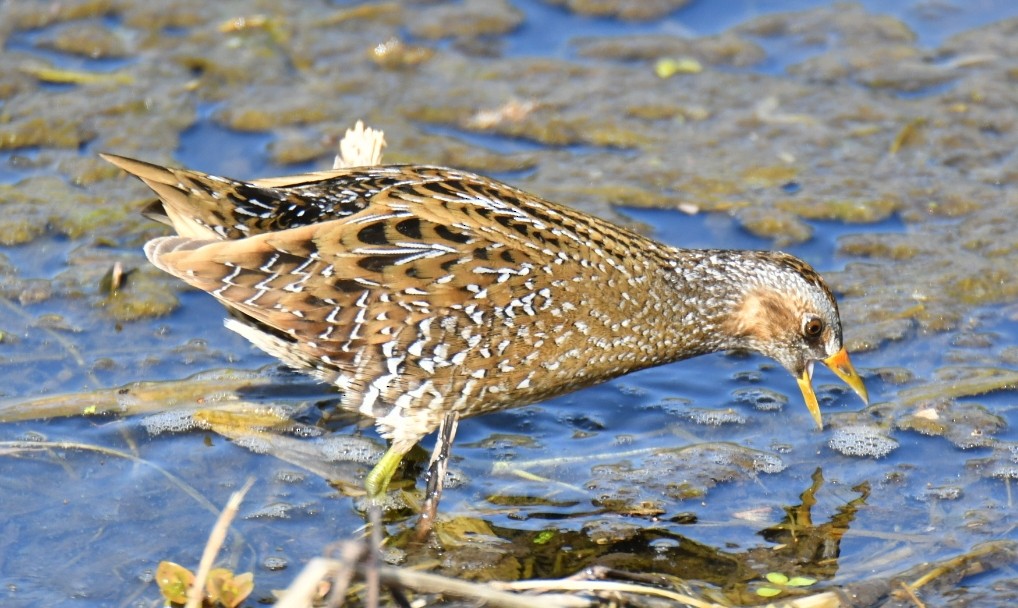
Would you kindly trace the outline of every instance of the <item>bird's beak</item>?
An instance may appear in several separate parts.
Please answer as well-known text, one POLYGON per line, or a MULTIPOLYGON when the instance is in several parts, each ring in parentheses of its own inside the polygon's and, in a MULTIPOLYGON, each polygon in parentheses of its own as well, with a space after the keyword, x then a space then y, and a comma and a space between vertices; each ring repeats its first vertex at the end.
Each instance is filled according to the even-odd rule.
POLYGON ((823 363, 842 380, 868 405, 868 393, 863 381, 854 368, 851 362, 847 352, 844 347, 840 351, 824 360, 823 363))
MULTIPOLYGON (((821 361, 829 368, 861 397, 864 403, 868 404, 868 394, 863 381, 854 368, 846 351, 843 347, 839 352, 821 361)), ((812 361, 806 367, 797 381, 804 398, 807 408, 815 421, 818 428, 822 428, 822 418, 818 402, 811 383, 813 367, 812 361)))

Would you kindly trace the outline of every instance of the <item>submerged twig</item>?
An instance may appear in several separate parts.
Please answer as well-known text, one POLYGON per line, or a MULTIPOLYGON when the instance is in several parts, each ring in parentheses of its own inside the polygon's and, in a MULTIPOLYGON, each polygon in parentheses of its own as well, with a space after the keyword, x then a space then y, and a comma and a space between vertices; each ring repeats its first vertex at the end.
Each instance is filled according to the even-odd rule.
MULTIPOLYGON (((387 566, 381 566, 378 571, 380 582, 389 585, 397 585, 424 593, 439 594, 476 600, 494 606, 505 608, 534 608, 535 596, 523 595, 495 589, 488 585, 470 582, 434 574, 387 566)), ((352 567, 349 563, 339 560, 323 558, 312 559, 291 586, 283 592, 275 608, 302 608, 309 605, 317 589, 318 581, 335 576, 340 571, 352 567)), ((546 594, 540 596, 540 604, 548 608, 586 608, 593 605, 593 601, 569 595, 546 594)))
POLYGON ((918 597, 908 584, 903 582, 899 582, 899 587, 902 591, 914 605, 918 608, 925 608, 925 605, 918 597))
MULTIPOLYGON (((470 582, 430 573, 413 571, 394 567, 383 567, 380 572, 381 580, 385 583, 396 583, 420 592, 447 595, 472 599, 488 604, 505 608, 534 608, 537 597, 498 590, 490 585, 470 582)), ((550 608, 585 608, 594 604, 591 600, 577 596, 560 594, 546 594, 539 596, 541 605, 550 608)))
POLYGON ((50 395, 34 399, 0 401, 0 422, 11 422, 88 414, 95 415, 111 413, 124 416, 165 411, 171 406, 192 405, 221 401, 236 394, 238 390, 272 383, 275 379, 259 373, 230 370, 218 370, 214 372, 204 372, 179 381, 143 382, 132 383, 119 387, 85 392, 50 395))
POLYGON ((507 590, 534 590, 577 591, 595 592, 600 591, 609 591, 617 593, 631 593, 661 597, 698 608, 725 608, 719 604, 704 601, 689 595, 679 593, 666 589, 632 583, 612 581, 577 580, 527 580, 510 582, 491 582, 492 587, 507 590))
POLYGON ((991 560, 1003 551, 1009 552, 1011 561, 1018 557, 1018 547, 1013 543, 1002 541, 984 543, 964 554, 939 563, 925 574, 907 585, 910 591, 916 591, 945 575, 954 575, 959 578, 988 570, 991 566, 984 565, 984 560, 991 560))

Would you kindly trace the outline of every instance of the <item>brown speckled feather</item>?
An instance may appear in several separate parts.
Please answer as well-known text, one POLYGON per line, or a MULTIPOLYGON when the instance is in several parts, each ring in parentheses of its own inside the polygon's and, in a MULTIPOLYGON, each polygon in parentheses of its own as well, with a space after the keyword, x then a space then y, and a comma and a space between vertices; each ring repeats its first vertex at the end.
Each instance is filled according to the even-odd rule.
POLYGON ((827 357, 841 348, 841 329, 834 300, 819 276, 803 262, 782 253, 673 249, 614 225, 471 173, 428 166, 380 166, 243 182, 109 156, 110 161, 141 178, 155 190, 179 236, 159 238, 147 243, 146 254, 156 266, 207 292, 238 313, 227 325, 270 353, 343 389, 343 405, 375 418, 383 435, 410 445, 435 428, 448 410, 470 415, 529 403, 656 364, 729 348, 749 348, 775 357, 796 374, 811 360, 827 357), (800 320, 807 313, 824 320, 823 334, 802 346, 800 320), (770 302, 778 302, 780 310, 767 310, 770 302))
MULTIPOLYGON (((270 337, 244 334, 273 353, 296 367, 306 369, 344 389, 343 406, 383 419, 396 407, 400 418, 426 416, 429 421, 452 407, 472 414, 541 399, 600 379, 600 366, 616 374, 659 362, 672 355, 638 344, 612 344, 610 334, 593 339, 606 354, 602 365, 589 366, 592 323, 575 326, 569 319, 596 317, 598 310, 589 288, 604 282, 636 286, 648 280, 633 277, 634 267, 613 249, 621 247, 615 238, 597 243, 563 227, 564 215, 534 198, 535 211, 556 222, 553 226, 515 208, 499 208, 489 192, 469 190, 459 182, 459 192, 473 197, 448 196, 424 183, 376 194, 369 209, 342 218, 235 240, 198 240, 179 237, 153 241, 145 250, 156 266, 213 295, 246 316, 278 331, 270 337)), ((643 306, 630 296, 614 305, 639 320, 643 306)), ((637 330, 655 334, 665 331, 647 319, 637 330)), ((646 276, 649 269, 641 266, 634 271, 646 276)), ((628 241, 647 241, 630 233, 628 241)))

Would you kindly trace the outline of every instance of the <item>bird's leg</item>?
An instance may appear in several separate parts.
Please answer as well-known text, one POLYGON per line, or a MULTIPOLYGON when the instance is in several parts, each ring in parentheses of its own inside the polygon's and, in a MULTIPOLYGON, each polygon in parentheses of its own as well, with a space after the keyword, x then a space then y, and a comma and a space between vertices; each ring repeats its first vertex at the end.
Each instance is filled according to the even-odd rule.
POLYGON ((418 542, 422 542, 430 532, 433 526, 443 488, 446 472, 448 467, 450 451, 458 426, 459 412, 451 411, 446 413, 439 428, 435 447, 432 452, 428 470, 427 485, 424 503, 417 523, 415 535, 418 542))
POLYGON ((385 493, 394 474, 406 453, 410 451, 414 444, 395 440, 365 478, 364 484, 369 498, 376 502, 380 500, 385 493))

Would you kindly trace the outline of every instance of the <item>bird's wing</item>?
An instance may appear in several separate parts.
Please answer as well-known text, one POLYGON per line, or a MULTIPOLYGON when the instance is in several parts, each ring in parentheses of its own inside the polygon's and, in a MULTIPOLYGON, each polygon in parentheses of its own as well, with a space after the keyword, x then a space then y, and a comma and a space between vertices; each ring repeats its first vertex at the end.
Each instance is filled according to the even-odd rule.
MULTIPOLYGON (((486 180, 473 186, 436 182, 389 189, 372 199, 369 207, 348 217, 234 240, 167 237, 150 241, 145 250, 154 265, 209 293, 259 326, 245 336, 294 366, 306 368, 346 389, 345 406, 378 416, 377 402, 392 404, 415 390, 436 389, 435 398, 501 362, 509 345, 523 352, 553 336, 525 335, 536 314, 560 317, 574 310, 593 277, 610 274, 616 260, 554 217, 561 208, 486 180)), ((513 376, 516 365, 503 365, 505 382, 526 382, 513 376)))
POLYGON ((354 215, 368 206, 373 195, 387 184, 399 181, 402 171, 397 167, 377 167, 368 171, 344 170, 246 182, 185 169, 171 168, 111 154, 101 154, 102 158, 140 179, 159 196, 159 200, 145 208, 144 214, 156 220, 172 225, 178 234, 198 239, 235 239, 354 215), (335 187, 322 186, 327 179, 335 182, 335 187))

